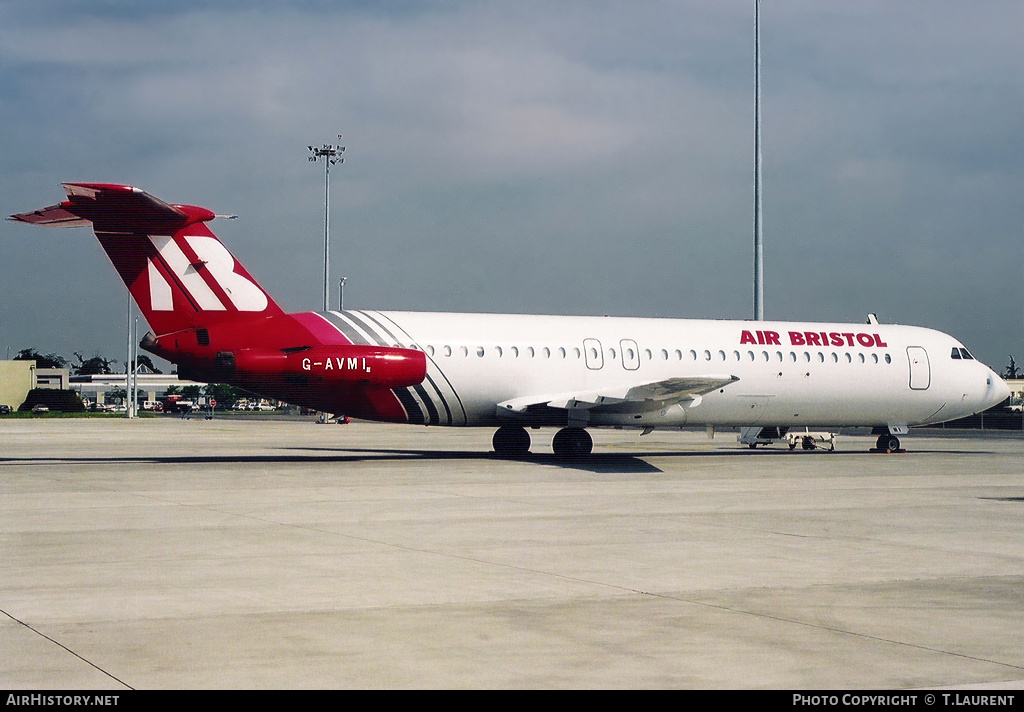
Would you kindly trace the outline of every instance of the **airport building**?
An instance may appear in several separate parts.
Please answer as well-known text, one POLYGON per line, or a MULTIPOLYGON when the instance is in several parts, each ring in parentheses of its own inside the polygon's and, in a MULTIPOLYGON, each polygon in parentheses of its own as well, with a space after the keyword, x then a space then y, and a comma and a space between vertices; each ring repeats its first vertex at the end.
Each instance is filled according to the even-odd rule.
MULTIPOLYGON (((39 368, 34 360, 0 360, 0 406, 6 405, 15 411, 24 403, 30 392, 37 389, 75 390, 85 402, 104 404, 110 398, 109 394, 117 390, 127 390, 125 374, 71 375, 67 368, 39 368)), ((137 378, 138 398, 140 402, 157 400, 172 385, 180 388, 188 386, 206 386, 202 383, 180 379, 174 374, 138 373, 137 378)))
MULTIPOLYGON (((126 374, 94 374, 91 375, 72 376, 70 387, 79 392, 83 400, 99 404, 105 404, 109 393, 118 390, 130 388, 130 384, 126 385, 126 374)), ((163 395, 171 385, 181 388, 189 386, 204 387, 205 383, 178 379, 176 374, 140 373, 136 375, 137 399, 140 403, 147 402, 154 402, 163 395)))
POLYGON ((0 406, 6 405, 15 411, 26 399, 30 391, 37 388, 62 389, 70 388, 70 374, 67 368, 39 368, 34 360, 1 360, 0 365, 0 406))

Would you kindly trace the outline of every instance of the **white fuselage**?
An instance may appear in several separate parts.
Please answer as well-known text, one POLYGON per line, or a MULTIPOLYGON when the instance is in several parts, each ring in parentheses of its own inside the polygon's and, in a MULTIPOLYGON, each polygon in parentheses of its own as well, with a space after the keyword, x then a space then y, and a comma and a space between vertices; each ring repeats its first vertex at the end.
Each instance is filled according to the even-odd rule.
POLYGON ((419 348, 428 354, 428 378, 406 395, 421 411, 421 423, 445 425, 488 425, 518 421, 526 425, 553 416, 544 409, 518 414, 503 412, 497 405, 511 401, 636 386, 681 377, 732 377, 734 381, 710 392, 669 403, 626 404, 619 408, 596 408, 587 412, 585 426, 671 427, 684 425, 791 426, 890 426, 896 428, 940 422, 976 413, 1002 401, 1009 394, 1005 383, 986 366, 972 358, 957 340, 943 333, 919 327, 873 324, 838 324, 642 318, 348 311, 324 314, 353 342, 419 348))

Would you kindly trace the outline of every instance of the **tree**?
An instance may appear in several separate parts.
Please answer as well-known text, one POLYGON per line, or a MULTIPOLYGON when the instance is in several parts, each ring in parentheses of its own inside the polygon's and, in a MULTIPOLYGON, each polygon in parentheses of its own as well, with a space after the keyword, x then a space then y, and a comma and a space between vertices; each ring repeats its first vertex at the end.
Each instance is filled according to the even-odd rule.
POLYGON ((156 374, 163 373, 158 369, 157 369, 148 355, 140 354, 137 358, 138 367, 139 366, 149 370, 147 371, 156 374))
POLYGON ((104 358, 97 353, 88 359, 84 358, 81 353, 75 352, 74 354, 78 360, 78 364, 74 368, 75 375, 86 375, 109 374, 113 373, 110 366, 117 363, 117 360, 109 360, 104 358))
POLYGON ((1003 379, 1012 380, 1019 379, 1021 376, 1021 369, 1017 367, 1014 359, 1011 354, 1009 358, 1010 359, 1009 363, 1002 375, 1003 379))
POLYGON ((57 354, 52 353, 44 356, 40 354, 33 348, 20 350, 13 360, 35 360, 38 368, 63 368, 68 365, 68 360, 57 354))
POLYGON ((244 392, 242 390, 227 384, 207 384, 204 390, 206 395, 217 401, 217 406, 226 409, 230 409, 242 396, 244 392))

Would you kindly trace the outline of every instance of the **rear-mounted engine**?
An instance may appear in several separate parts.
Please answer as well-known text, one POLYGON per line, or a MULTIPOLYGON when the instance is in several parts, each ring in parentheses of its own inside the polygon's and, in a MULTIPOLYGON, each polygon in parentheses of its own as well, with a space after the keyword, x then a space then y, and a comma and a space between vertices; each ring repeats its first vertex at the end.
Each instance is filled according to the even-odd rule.
POLYGON ((308 383, 345 383, 388 388, 409 387, 420 383, 425 379, 427 365, 425 354, 418 350, 394 347, 348 345, 343 346, 277 350, 273 349, 247 349, 217 353, 217 369, 232 370, 237 376, 261 378, 308 379, 308 383))

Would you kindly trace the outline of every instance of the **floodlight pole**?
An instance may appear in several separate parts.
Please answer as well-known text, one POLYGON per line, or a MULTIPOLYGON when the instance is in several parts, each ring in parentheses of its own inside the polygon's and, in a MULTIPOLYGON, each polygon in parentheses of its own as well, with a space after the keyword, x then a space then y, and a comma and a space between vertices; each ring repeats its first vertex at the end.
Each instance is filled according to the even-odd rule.
POLYGON ((131 406, 131 403, 128 397, 130 390, 133 336, 132 301, 132 296, 129 290, 127 302, 127 322, 126 326, 127 336, 126 350, 125 373, 125 399, 126 403, 125 418, 130 419, 134 417, 131 406))
POLYGON ((138 417, 138 346, 139 342, 138 333, 138 315, 134 316, 134 333, 132 339, 133 350, 132 367, 132 380, 131 399, 133 417, 138 417))
POLYGON ((759 17, 760 0, 755 0, 755 164, 754 187, 754 289, 754 320, 760 321, 764 320, 763 289, 763 243, 761 198, 762 184, 761 125, 761 84, 760 77, 761 67, 759 17))
MULTIPOLYGON (((322 147, 307 146, 312 155, 308 158, 309 162, 315 162, 322 158, 324 159, 325 173, 325 201, 324 224, 324 262, 323 285, 323 311, 329 311, 329 258, 330 254, 329 231, 329 186, 330 166, 335 164, 344 162, 342 155, 345 150, 345 146, 337 146, 325 143, 322 147)), ((343 137, 338 135, 339 140, 343 137)))

